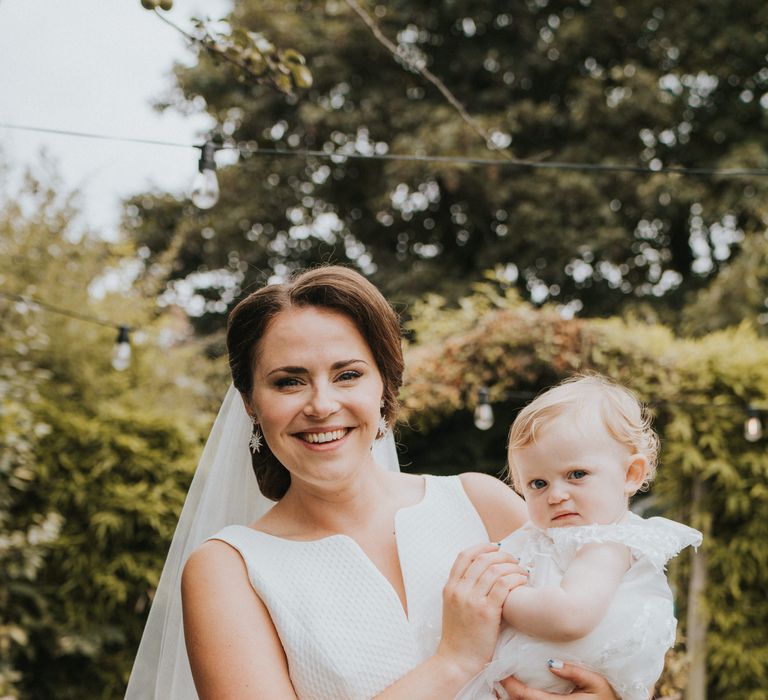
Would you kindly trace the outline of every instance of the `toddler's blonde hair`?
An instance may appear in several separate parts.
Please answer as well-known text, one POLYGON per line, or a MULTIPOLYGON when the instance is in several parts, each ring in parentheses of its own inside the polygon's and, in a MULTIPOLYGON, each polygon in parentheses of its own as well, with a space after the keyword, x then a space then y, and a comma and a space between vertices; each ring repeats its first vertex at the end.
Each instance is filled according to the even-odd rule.
POLYGON ((652 417, 633 392, 600 374, 574 376, 545 391, 519 412, 510 429, 508 452, 509 456, 508 477, 513 487, 520 493, 521 487, 513 457, 514 450, 526 447, 536 442, 537 433, 554 419, 570 411, 580 412, 590 406, 596 407, 605 428, 612 437, 635 453, 643 454, 647 460, 647 470, 641 490, 646 489, 655 476, 659 449, 659 438, 651 426, 652 417))

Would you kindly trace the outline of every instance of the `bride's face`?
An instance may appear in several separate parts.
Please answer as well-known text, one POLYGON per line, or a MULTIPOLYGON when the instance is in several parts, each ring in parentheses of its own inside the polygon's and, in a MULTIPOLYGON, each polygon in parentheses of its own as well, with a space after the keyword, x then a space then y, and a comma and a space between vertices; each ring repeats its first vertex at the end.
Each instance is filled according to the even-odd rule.
POLYGON ((371 446, 377 434, 383 390, 383 382, 370 348, 352 321, 345 315, 318 307, 302 307, 281 312, 269 325, 257 348, 251 405, 268 445, 279 461, 291 472, 292 480, 324 487, 340 487, 357 469, 371 467, 371 446))

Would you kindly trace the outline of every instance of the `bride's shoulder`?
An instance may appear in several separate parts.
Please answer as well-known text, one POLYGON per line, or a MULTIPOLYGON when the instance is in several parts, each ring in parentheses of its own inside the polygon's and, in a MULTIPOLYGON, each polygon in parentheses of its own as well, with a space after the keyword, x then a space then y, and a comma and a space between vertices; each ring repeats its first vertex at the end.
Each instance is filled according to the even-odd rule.
POLYGON ((198 582, 204 583, 209 580, 213 582, 224 579, 234 574, 241 573, 247 576, 247 570, 240 554, 236 549, 221 539, 209 539, 197 547, 190 555, 185 563, 182 575, 182 589, 187 584, 198 582))
POLYGON ((499 479, 486 474, 470 472, 460 474, 461 483, 468 497, 479 514, 485 525, 491 540, 496 542, 521 526, 528 519, 524 503, 520 496, 511 488, 499 479))

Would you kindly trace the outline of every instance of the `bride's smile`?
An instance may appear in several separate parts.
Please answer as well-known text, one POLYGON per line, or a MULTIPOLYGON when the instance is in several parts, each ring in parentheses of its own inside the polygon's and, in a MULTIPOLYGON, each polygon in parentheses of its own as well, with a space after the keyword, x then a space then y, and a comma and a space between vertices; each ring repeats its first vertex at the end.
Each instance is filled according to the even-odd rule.
POLYGON ((326 429, 316 432, 309 432, 299 433, 297 436, 301 439, 314 444, 321 444, 338 441, 345 437, 350 430, 346 428, 338 429, 326 429))
POLYGON ((371 466, 370 449, 379 428, 383 383, 372 352, 352 321, 343 314, 315 307, 300 307, 283 311, 272 321, 257 348, 255 363, 252 407, 268 445, 277 458, 291 473, 293 481, 306 481, 315 485, 326 483, 338 484, 359 469, 371 466))

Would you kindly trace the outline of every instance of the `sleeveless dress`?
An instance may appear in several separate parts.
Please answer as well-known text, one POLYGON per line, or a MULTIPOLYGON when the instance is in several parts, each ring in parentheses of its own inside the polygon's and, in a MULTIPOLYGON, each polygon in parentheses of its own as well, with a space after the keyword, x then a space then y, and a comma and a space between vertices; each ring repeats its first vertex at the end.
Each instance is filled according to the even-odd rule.
POLYGON ((456 700, 486 700, 506 695, 497 682, 509 675, 515 675, 523 682, 541 690, 567 694, 574 686, 548 672, 547 659, 569 661, 591 669, 605 677, 622 700, 646 700, 663 669, 665 652, 674 645, 676 628, 673 606, 673 597, 664 573, 666 563, 688 545, 698 546, 702 539, 701 532, 662 517, 644 519, 630 512, 622 523, 541 529, 529 522, 502 541, 502 548, 518 557, 524 566, 533 566, 530 584, 535 587, 558 586, 564 573, 580 548, 587 543, 619 542, 627 546, 632 556, 631 566, 624 576, 601 622, 587 635, 575 641, 563 643, 548 642, 525 635, 508 626, 502 630, 492 662, 461 691, 456 700))
POLYGON ((442 612, 442 591, 458 553, 466 548, 489 540, 482 520, 465 493, 458 476, 445 477, 425 476, 425 495, 420 503, 400 509, 395 515, 395 534, 407 601, 407 617, 395 589, 351 537, 339 534, 312 541, 291 541, 238 525, 226 527, 214 536, 238 550, 244 560, 252 586, 269 610, 287 657, 291 680, 299 700, 364 700, 374 697, 434 653, 441 636, 442 612))

